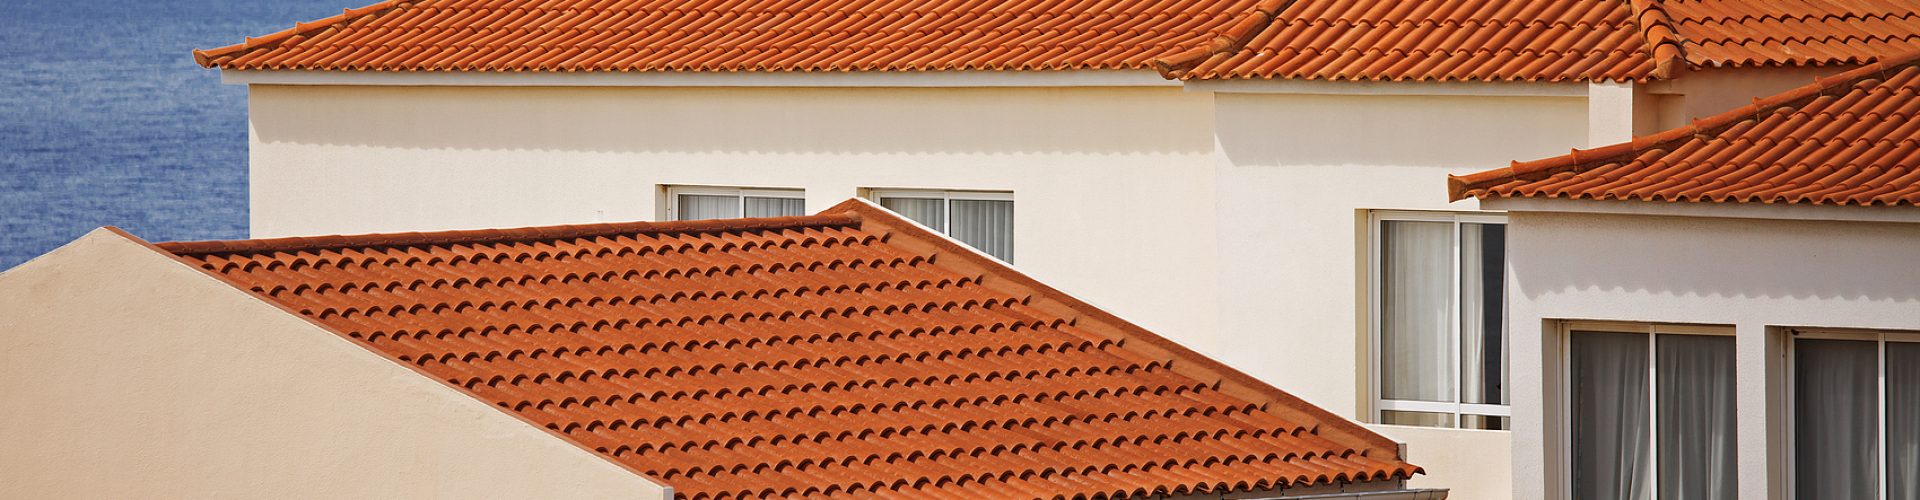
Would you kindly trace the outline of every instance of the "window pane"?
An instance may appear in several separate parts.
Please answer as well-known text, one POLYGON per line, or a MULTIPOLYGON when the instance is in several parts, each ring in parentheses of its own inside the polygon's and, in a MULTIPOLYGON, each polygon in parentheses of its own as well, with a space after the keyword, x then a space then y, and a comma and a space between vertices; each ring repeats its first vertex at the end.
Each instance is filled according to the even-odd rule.
POLYGON ((1455 427, 1454 416, 1456 415, 1445 413, 1414 412, 1381 410, 1381 424, 1433 427, 1455 427))
POLYGON ((1728 336, 1660 335, 1655 337, 1657 364, 1656 371, 1658 478, 1660 499, 1707 500, 1735 498, 1736 461, 1734 423, 1735 399, 1735 338, 1728 336))
POLYGON ((1803 339, 1795 342, 1795 430, 1796 498, 1804 500, 1842 498, 1869 499, 1878 497, 1877 347, 1875 342, 1803 339))
POLYGON ((735 218, 740 217, 740 198, 736 196, 720 195, 679 194, 677 198, 677 211, 676 216, 678 220, 695 220, 729 218, 735 218))
POLYGON ((1388 399, 1455 402, 1453 387, 1455 368, 1450 326, 1453 303, 1452 280, 1452 222, 1383 221, 1380 228, 1381 276, 1380 304, 1381 310, 1381 395, 1388 399))
POLYGON ((1504 254, 1505 226, 1500 224, 1464 223, 1460 225, 1461 263, 1461 326, 1462 402, 1485 404, 1508 404, 1505 389, 1508 380, 1504 315, 1504 254))
POLYGON ((1649 424, 1648 336, 1642 334, 1573 332, 1569 364, 1573 436, 1573 468, 1574 498, 1600 500, 1648 500, 1654 497, 1649 458, 1650 433, 1649 424))
POLYGON ((951 236, 1003 261, 1012 262, 1013 250, 1013 239, 1014 205, 1013 201, 995 200, 952 200, 951 236))
POLYGON ((1886 344, 1886 361, 1887 444, 1888 496, 1889 500, 1920 500, 1920 343, 1890 342, 1886 344))
POLYGON ((750 196, 745 198, 745 217, 780 217, 805 215, 804 199, 789 198, 756 197, 750 196))
POLYGON ((943 199, 883 197, 878 200, 880 205, 905 217, 937 231, 945 233, 946 203, 943 199))
POLYGON ((1461 428, 1471 429, 1492 430, 1510 430, 1510 417, 1475 415, 1466 414, 1461 416, 1461 428))

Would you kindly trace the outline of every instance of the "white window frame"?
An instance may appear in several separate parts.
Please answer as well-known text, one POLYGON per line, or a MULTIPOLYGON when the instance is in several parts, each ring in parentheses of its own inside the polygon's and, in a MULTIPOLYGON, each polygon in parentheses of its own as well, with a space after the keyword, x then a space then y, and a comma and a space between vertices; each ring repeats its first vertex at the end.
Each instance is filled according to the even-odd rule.
POLYGON ((689 195, 731 196, 736 198, 742 217, 746 212, 746 198, 751 197, 763 198, 796 199, 805 203, 805 193, 804 189, 788 188, 769 188, 685 185, 666 185, 666 212, 662 220, 667 221, 679 221, 679 196, 684 194, 689 195))
POLYGON ((979 201, 1015 201, 1013 191, 981 191, 893 188, 872 188, 867 190, 869 199, 878 204, 881 198, 898 198, 939 199, 944 201, 942 227, 938 232, 946 235, 952 227, 952 211, 951 203, 956 200, 979 201))
POLYGON ((1879 412, 1876 419, 1877 427, 1879 498, 1884 500, 1888 494, 1886 374, 1886 347, 1889 342, 1920 343, 1920 332, 1911 331, 1834 328, 1785 328, 1788 357, 1784 367, 1786 375, 1784 386, 1787 405, 1783 413, 1786 424, 1785 454, 1787 465, 1785 495, 1791 497, 1797 490, 1798 467, 1797 460, 1798 432, 1796 418, 1798 404, 1797 383, 1797 339, 1870 341, 1876 344, 1876 395, 1879 412))
POLYGON ((1572 320, 1558 322, 1560 380, 1558 403, 1560 410, 1559 434, 1563 445, 1559 459, 1562 477, 1561 499, 1574 499, 1574 450, 1572 422, 1572 391, 1571 340, 1574 332, 1643 334, 1648 336, 1648 431, 1650 440, 1649 466, 1652 470, 1651 478, 1657 491, 1659 464, 1657 443, 1659 439, 1658 413, 1658 395, 1655 391, 1658 386, 1657 339, 1658 335, 1700 335, 1734 337, 1737 331, 1731 326, 1674 324, 1610 321, 1593 321, 1572 320))
MULTIPOLYGON (((1508 224, 1508 217, 1502 213, 1478 213, 1422 211, 1372 210, 1368 214, 1368 339, 1369 351, 1368 362, 1369 422, 1381 423, 1383 411, 1421 412, 1453 415, 1453 426, 1444 428, 1462 429, 1463 416, 1499 417, 1511 418, 1511 405, 1461 403, 1461 357, 1460 304, 1461 242, 1458 234, 1462 223, 1508 224), (1454 226, 1451 265, 1451 286, 1455 305, 1449 313, 1450 349, 1454 368, 1451 383, 1455 391, 1455 403, 1385 399, 1382 395, 1381 355, 1382 335, 1382 228, 1385 221, 1449 222, 1454 226)), ((1503 330, 1507 330, 1506 317, 1499 318, 1503 330)), ((1511 357, 1510 353, 1503 351, 1503 355, 1511 357)))

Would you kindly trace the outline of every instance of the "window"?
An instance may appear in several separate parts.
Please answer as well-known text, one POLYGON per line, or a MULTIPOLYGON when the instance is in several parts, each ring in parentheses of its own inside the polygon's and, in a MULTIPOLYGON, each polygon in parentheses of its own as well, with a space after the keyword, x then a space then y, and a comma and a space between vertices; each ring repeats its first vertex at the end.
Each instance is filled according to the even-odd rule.
POLYGON ((1882 332, 1792 331, 1793 453, 1795 499, 1920 499, 1920 333, 1882 332))
POLYGON ((871 195, 880 205, 932 229, 944 233, 985 253, 1006 262, 1013 261, 1014 211, 1013 193, 1002 192, 938 191, 934 190, 872 190, 871 195))
POLYGON ((1390 424, 1506 430, 1508 415, 1504 271, 1505 217, 1498 215, 1407 212, 1375 212, 1371 214, 1371 268, 1370 319, 1373 353, 1374 422, 1390 424))
POLYGON ((1735 342, 1729 328, 1667 325, 1619 325, 1572 323, 1566 327, 1566 403, 1570 441, 1571 497, 1576 500, 1734 499, 1736 494, 1735 403, 1735 342))
POLYGON ((803 190, 686 186, 670 186, 668 190, 668 219, 681 221, 711 219, 797 216, 806 215, 803 190))

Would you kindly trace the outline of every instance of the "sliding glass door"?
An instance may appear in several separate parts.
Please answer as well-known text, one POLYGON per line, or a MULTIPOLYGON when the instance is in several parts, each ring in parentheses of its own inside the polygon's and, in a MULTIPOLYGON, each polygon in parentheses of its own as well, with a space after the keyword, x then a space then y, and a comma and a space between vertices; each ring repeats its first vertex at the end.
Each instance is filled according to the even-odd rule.
POLYGON ((1579 326, 1568 331, 1567 372, 1571 438, 1572 498, 1586 500, 1714 500, 1735 498, 1736 458, 1734 438, 1734 338, 1715 328, 1612 325, 1603 327, 1579 326))
POLYGON ((1860 499, 1920 500, 1920 335, 1902 333, 1822 332, 1794 332, 1794 488, 1797 499, 1839 498, 1860 499))

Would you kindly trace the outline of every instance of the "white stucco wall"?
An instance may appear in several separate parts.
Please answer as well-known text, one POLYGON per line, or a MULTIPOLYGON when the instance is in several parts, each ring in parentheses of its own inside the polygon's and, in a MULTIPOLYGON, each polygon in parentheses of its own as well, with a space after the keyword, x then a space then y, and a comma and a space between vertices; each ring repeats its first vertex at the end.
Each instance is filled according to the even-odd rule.
POLYGON ((664 498, 663 489, 639 474, 321 328, 121 235, 100 229, 52 253, 0 274, 0 498, 664 498))
MULTIPOLYGON (((1912 265, 1920 245, 1920 223, 1777 220, 1546 212, 1513 212, 1509 229, 1509 293, 1515 420, 1513 455, 1516 498, 1560 498, 1565 479, 1559 405, 1560 336, 1549 321, 1570 319, 1732 325, 1737 333, 1737 435, 1740 499, 1778 499, 1787 498, 1783 378, 1779 364, 1785 342, 1768 327, 1821 327, 1920 330, 1920 266, 1912 265)), ((1856 208, 1864 213, 1912 208, 1856 208)), ((1833 211, 1807 211, 1829 217, 1833 211)))
POLYGON ((862 188, 929 188, 1012 191, 1016 198, 1015 264, 1025 272, 1191 346, 1208 351, 1216 331, 1211 97, 1174 88, 591 88, 338 87, 254 85, 250 89, 252 228, 255 237, 493 227, 657 219, 661 184, 803 188, 812 212, 859 195, 862 188))

